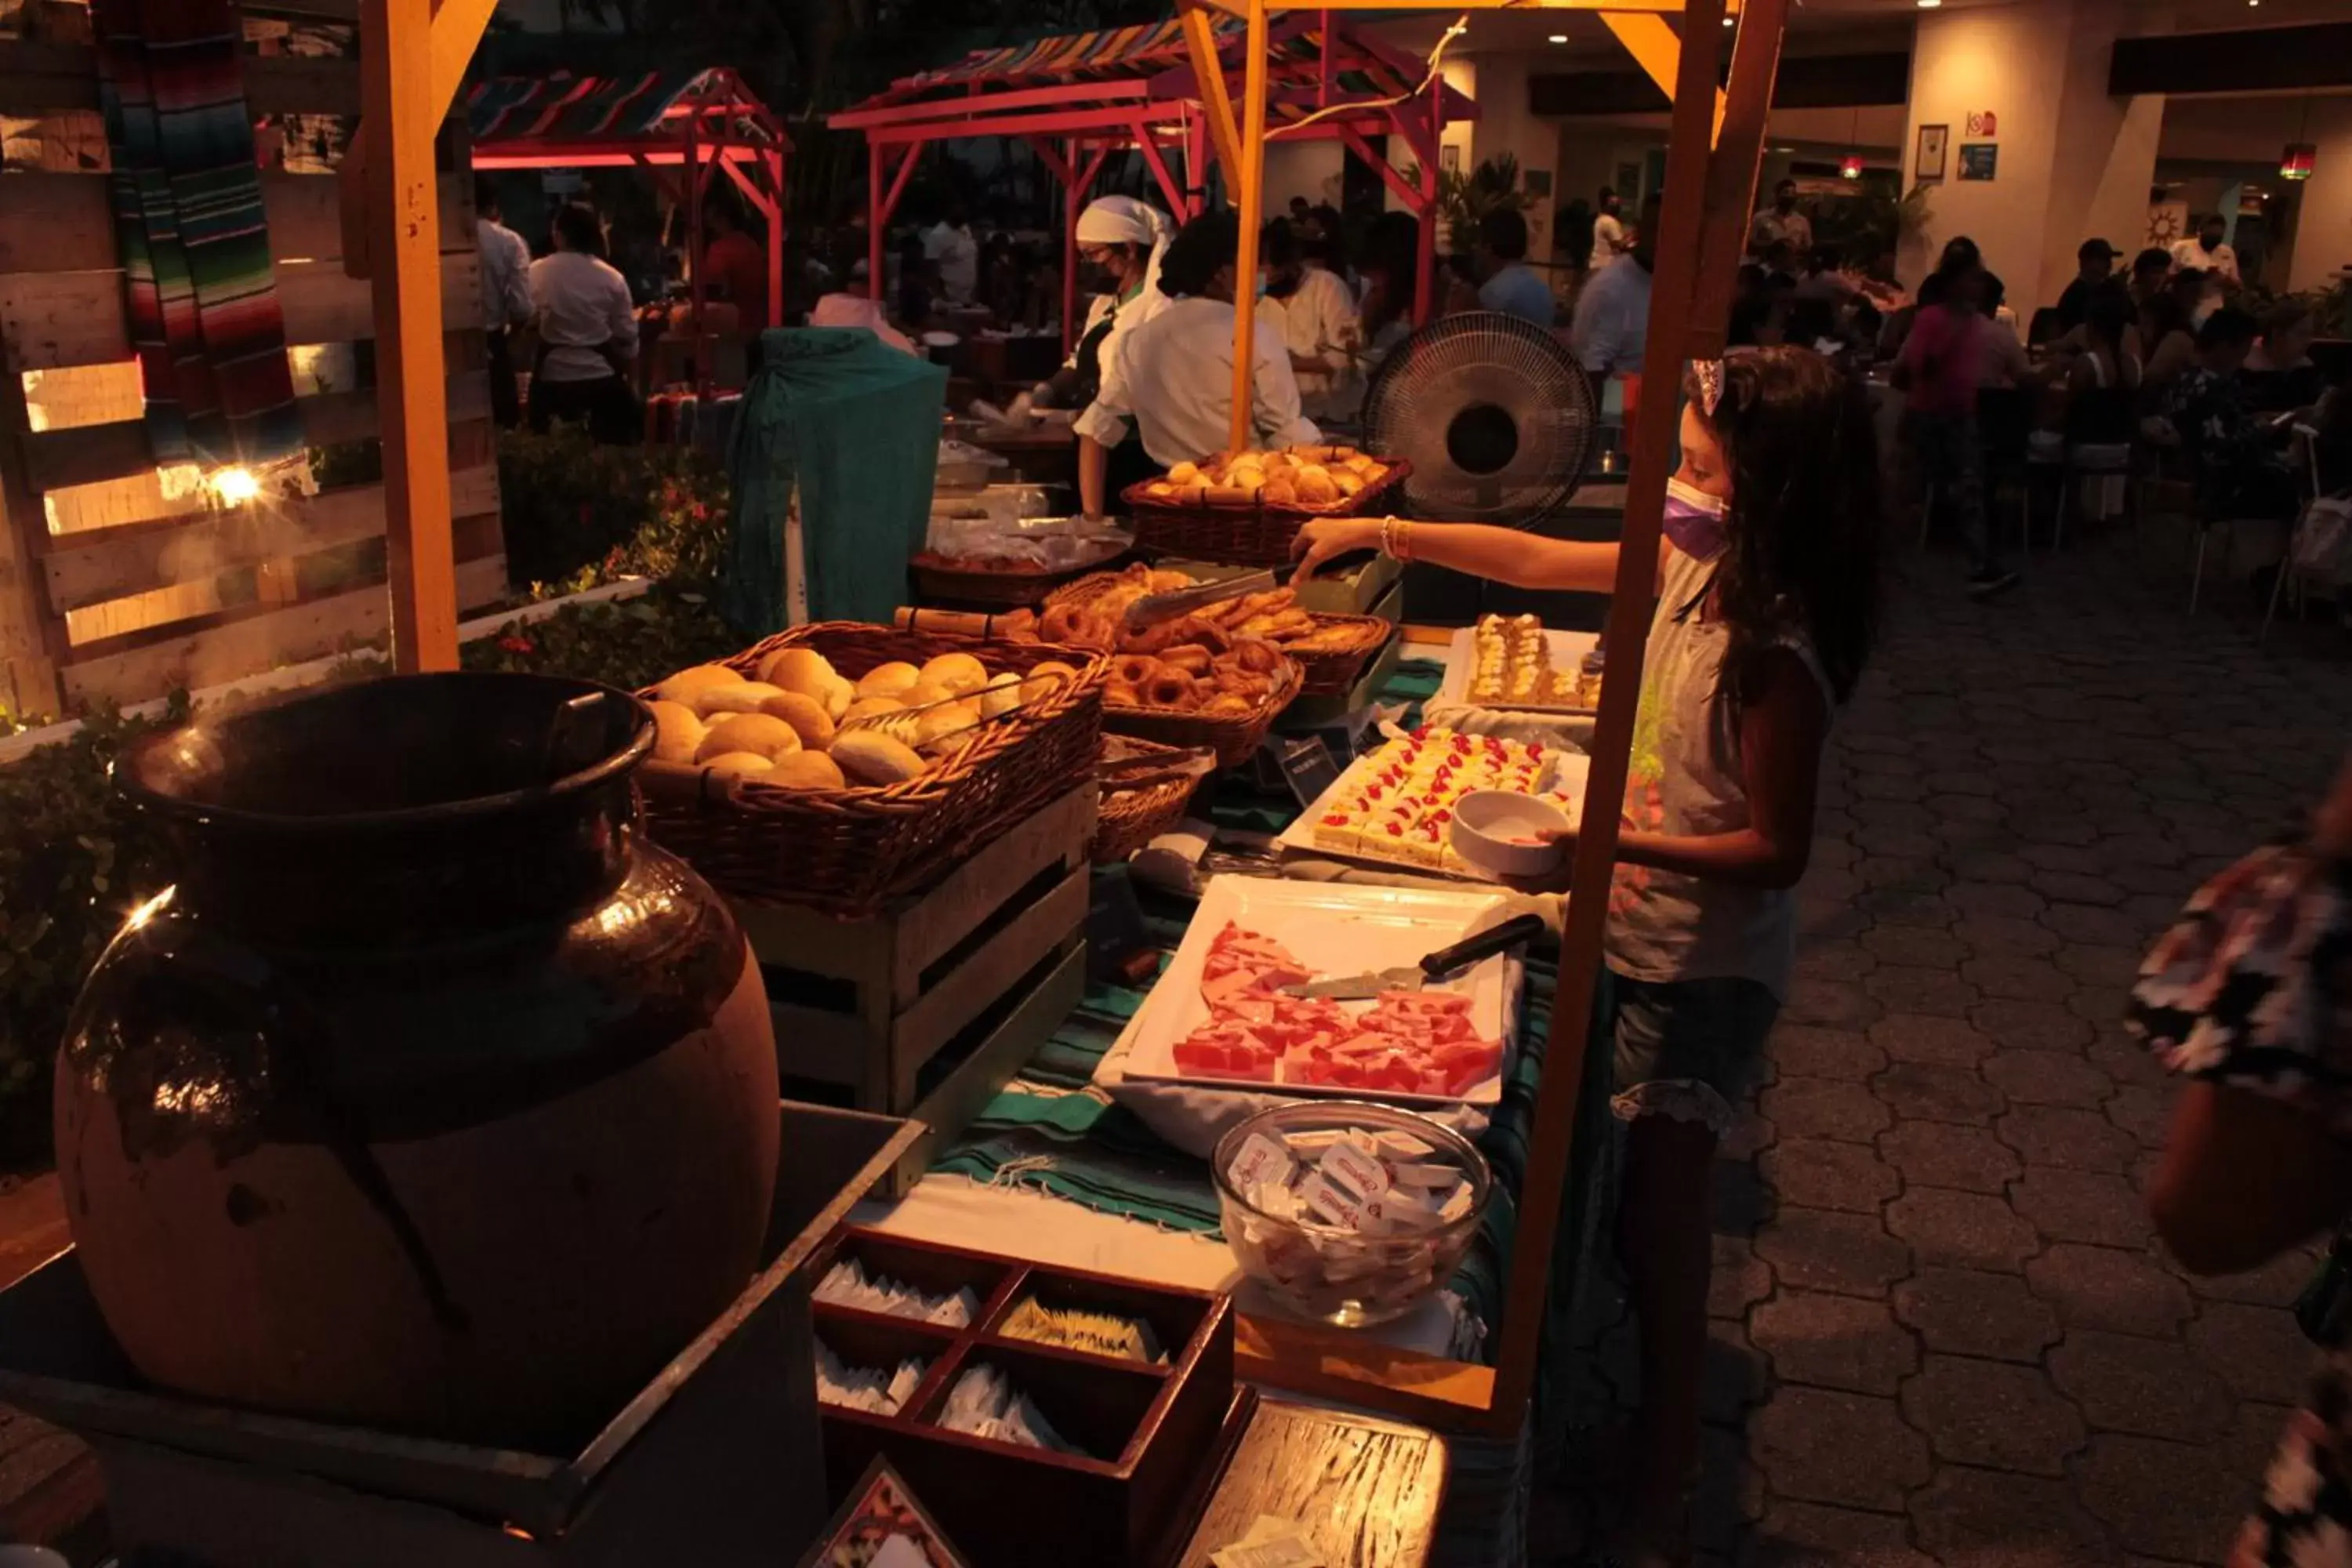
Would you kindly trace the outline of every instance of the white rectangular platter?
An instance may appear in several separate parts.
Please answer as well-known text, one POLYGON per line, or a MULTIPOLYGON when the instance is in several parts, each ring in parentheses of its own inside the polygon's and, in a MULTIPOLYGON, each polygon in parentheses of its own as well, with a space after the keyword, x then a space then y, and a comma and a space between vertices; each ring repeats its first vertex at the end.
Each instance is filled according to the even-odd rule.
MULTIPOLYGON (((1316 843, 1314 826, 1334 801, 1347 798, 1359 789, 1372 771, 1373 752, 1360 756, 1306 810, 1276 837, 1275 843, 1287 852, 1454 881, 1493 884, 1496 879, 1482 869, 1466 864, 1452 868, 1442 868, 1407 860, 1341 852, 1316 843)), ((1573 822, 1580 819, 1590 767, 1588 755, 1547 745, 1547 755, 1555 760, 1547 767, 1542 795, 1560 805, 1573 822)))
MULTIPOLYGON (((1212 879, 1182 941, 1139 1010, 1125 1074, 1131 1078, 1247 1092, 1326 1098, 1374 1099, 1405 1104, 1490 1106, 1499 1101, 1502 1081, 1515 1056, 1513 1036, 1519 963, 1509 955, 1488 958, 1433 990, 1470 994, 1476 1030, 1504 1045, 1500 1070, 1472 1087, 1458 1101, 1421 1094, 1251 1081, 1186 1074, 1177 1067, 1172 1049, 1210 1016, 1199 989, 1208 949, 1228 921, 1278 942, 1321 980, 1408 965, 1508 918, 1509 899, 1502 893, 1306 883, 1229 875, 1212 879)), ((1340 1004, 1351 1013, 1368 1010, 1372 1002, 1340 1004)))
MULTIPOLYGON (((1475 665, 1475 627, 1457 628, 1451 640, 1441 686, 1433 701, 1438 704, 1491 707, 1497 710, 1591 717, 1596 709, 1525 704, 1472 704, 1468 693, 1475 665)), ((1580 668, 1583 658, 1600 646, 1598 634, 1546 629, 1544 634, 1554 669, 1572 671, 1580 668)))

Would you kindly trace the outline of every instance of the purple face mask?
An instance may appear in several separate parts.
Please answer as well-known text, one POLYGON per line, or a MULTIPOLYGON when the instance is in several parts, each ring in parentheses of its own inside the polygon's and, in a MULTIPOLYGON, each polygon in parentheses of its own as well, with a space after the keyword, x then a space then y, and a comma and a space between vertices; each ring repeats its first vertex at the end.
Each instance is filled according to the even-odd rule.
POLYGON ((1667 538, 1679 550, 1696 560, 1706 561, 1722 552, 1727 542, 1727 506, 1726 500, 1699 490, 1676 479, 1669 478, 1662 526, 1667 538))

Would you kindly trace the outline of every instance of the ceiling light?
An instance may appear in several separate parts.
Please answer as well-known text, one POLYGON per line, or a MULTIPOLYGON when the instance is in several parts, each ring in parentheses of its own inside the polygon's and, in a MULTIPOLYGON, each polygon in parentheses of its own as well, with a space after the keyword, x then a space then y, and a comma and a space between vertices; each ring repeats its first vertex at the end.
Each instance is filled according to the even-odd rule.
POLYGON ((1731 27, 1735 26, 1736 20, 1734 16, 1727 15, 1722 19, 1722 26, 1726 27, 1731 27))
POLYGON ((1569 42, 1569 36, 1562 34, 1549 35, 1549 43, 1555 45, 1563 45, 1569 42))
POLYGON ((1916 0, 1919 9, 1936 9, 1941 5, 1943 0, 1916 0))

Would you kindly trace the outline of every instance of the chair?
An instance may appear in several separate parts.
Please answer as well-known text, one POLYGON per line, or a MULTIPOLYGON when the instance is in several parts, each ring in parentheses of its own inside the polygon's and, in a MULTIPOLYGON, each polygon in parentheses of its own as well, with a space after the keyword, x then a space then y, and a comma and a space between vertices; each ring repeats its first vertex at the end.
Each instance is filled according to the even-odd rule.
POLYGON ((2299 422, 2293 427, 2304 445, 2308 482, 2305 504, 2289 531, 2285 553, 2281 563, 2265 613, 2260 640, 2266 642, 2281 601, 2292 587, 2298 620, 2303 617, 2306 605, 2308 574, 2299 550, 2306 531, 2315 527, 2319 520, 2318 503, 2325 498, 2320 469, 2319 432, 2308 424, 2299 422))
POLYGON ((2063 530, 2069 504, 2086 478, 2120 478, 2126 485, 2125 511, 2131 511, 2136 497, 2129 482, 2135 470, 2136 394, 2121 387, 2092 387, 2078 390, 2068 401, 2063 443, 2033 445, 2027 458, 2035 468, 2058 470, 2058 499, 2053 520, 2053 552, 2063 547, 2063 530))

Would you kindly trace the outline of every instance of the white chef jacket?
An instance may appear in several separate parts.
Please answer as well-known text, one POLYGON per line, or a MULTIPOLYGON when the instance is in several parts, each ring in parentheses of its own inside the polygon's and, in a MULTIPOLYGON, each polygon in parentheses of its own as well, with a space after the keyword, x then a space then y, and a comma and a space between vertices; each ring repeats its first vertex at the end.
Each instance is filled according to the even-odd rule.
POLYGON ((536 379, 552 383, 589 381, 616 374, 600 348, 608 343, 625 358, 635 356, 637 343, 636 324, 628 287, 621 274, 605 261, 579 251, 558 251, 531 263, 528 276, 544 352, 535 372, 536 379))
POLYGON ((1345 282, 1328 270, 1310 264, 1304 271, 1297 289, 1286 300, 1261 300, 1261 311, 1278 305, 1285 342, 1293 357, 1320 359, 1328 370, 1296 373, 1304 413, 1313 419, 1325 420, 1350 416, 1362 400, 1351 353, 1360 342, 1360 311, 1345 282))
MULTIPOLYGON (((1097 399, 1078 418, 1076 429, 1107 447, 1117 447, 1134 427, 1151 458, 1164 468, 1199 460, 1227 448, 1232 397, 1234 306, 1199 297, 1173 300, 1151 319, 1120 335, 1115 353, 1107 359, 1097 399)), ((1319 441, 1319 430, 1302 415, 1298 387, 1283 342, 1267 321, 1255 323, 1251 440, 1258 447, 1277 447, 1319 441)))
MULTIPOLYGON (((1113 293, 1094 296, 1087 314, 1075 342, 1080 345, 1115 309, 1109 331, 1101 345, 1097 363, 1106 374, 1117 345, 1126 334, 1167 309, 1171 301, 1155 286, 1148 285, 1133 298, 1123 301, 1113 293)), ((1078 353, 1075 346, 1064 367, 1075 370, 1077 366, 1078 353)))
POLYGON ((943 220, 924 235, 925 256, 937 265, 942 291, 950 302, 960 305, 971 303, 977 286, 979 250, 977 238, 969 226, 959 230, 943 220))
POLYGON ((2194 236, 2173 244, 2172 258, 2176 268, 2183 270, 2193 269, 2215 273, 2232 281, 2240 280, 2239 264, 2234 249, 2226 241, 2210 252, 2205 251, 2198 238, 2194 236))
POLYGON ((482 271, 481 287, 484 329, 492 332, 529 323, 535 307, 526 276, 531 261, 527 244, 519 235, 490 217, 477 217, 477 237, 482 271))
POLYGON ((1626 250, 1624 227, 1619 218, 1603 211, 1594 220, 1594 239, 1588 261, 1588 272, 1596 274, 1614 262, 1626 250))

